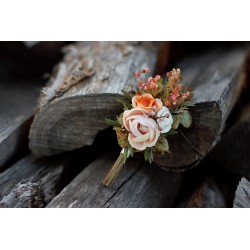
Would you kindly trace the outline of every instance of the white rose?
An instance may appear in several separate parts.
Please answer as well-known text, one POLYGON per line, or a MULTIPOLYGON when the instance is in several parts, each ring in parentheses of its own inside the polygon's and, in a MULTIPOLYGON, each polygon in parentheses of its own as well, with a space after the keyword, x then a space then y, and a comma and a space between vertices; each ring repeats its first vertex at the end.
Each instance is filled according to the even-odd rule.
POLYGON ((171 128, 173 121, 172 115, 167 107, 163 106, 157 113, 156 118, 157 116, 157 122, 159 126, 159 129, 161 133, 167 133, 171 128))

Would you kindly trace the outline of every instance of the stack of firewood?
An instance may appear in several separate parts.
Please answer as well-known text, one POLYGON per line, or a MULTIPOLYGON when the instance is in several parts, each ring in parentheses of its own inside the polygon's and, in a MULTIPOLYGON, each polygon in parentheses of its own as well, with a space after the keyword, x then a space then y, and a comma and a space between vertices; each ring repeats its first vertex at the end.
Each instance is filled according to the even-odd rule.
POLYGON ((179 43, 125 42, 78 42, 63 47, 64 56, 54 68, 46 85, 41 88, 34 80, 0 80, 0 207, 184 207, 250 207, 250 165, 250 148, 248 141, 250 134, 250 103, 248 99, 250 73, 248 52, 250 48, 248 44, 232 44, 225 47, 218 43, 205 49, 199 48, 198 53, 189 50, 179 43), (194 122, 189 129, 181 128, 176 135, 169 137, 171 153, 164 155, 156 155, 154 165, 149 165, 138 155, 128 161, 112 187, 108 188, 102 185, 103 178, 119 154, 115 133, 105 123, 105 118, 114 118, 122 111, 122 107, 116 100, 122 89, 127 90, 136 82, 132 80, 135 71, 147 66, 161 75, 172 67, 180 68, 186 81, 195 92, 193 100, 195 104, 190 110, 194 122))

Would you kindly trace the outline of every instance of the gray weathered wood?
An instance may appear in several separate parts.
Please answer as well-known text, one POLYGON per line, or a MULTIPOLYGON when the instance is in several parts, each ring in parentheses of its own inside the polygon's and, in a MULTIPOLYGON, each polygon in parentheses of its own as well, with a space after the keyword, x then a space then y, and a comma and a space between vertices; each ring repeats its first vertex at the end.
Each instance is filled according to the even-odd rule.
MULTIPOLYGON (((59 65, 50 82, 40 98, 40 108, 34 120, 30 134, 30 148, 35 155, 49 155, 81 147, 92 143, 97 131, 105 128, 104 117, 113 118, 122 111, 121 107, 115 100, 121 89, 128 89, 135 70, 147 65, 154 69, 156 57, 156 51, 139 44, 117 43, 82 43, 72 46, 66 54, 63 62, 59 65)), ((155 156, 155 162, 160 166, 166 169, 177 170, 184 170, 192 167, 197 164, 211 149, 218 142, 226 120, 239 94, 244 79, 243 64, 248 50, 242 49, 226 51, 219 50, 191 58, 176 66, 182 69, 185 82, 190 83, 195 92, 194 102, 195 106, 190 109, 193 119, 193 123, 190 129, 181 129, 178 135, 169 137, 169 143, 172 154, 155 156)))
MULTIPOLYGON (((19 191, 20 184, 30 183, 34 183, 39 186, 39 189, 44 193, 45 199, 47 202, 49 201, 60 192, 63 187, 62 184, 70 181, 70 175, 67 169, 71 167, 70 164, 73 155, 67 155, 69 154, 52 157, 37 159, 30 155, 22 159, 12 166, 0 174, 0 200, 5 199, 3 203, 9 206, 14 202, 6 203, 6 197, 8 197, 12 200, 13 193, 14 195, 17 191, 21 198, 22 188, 19 191)), ((32 186, 28 185, 30 191, 32 186)), ((24 205, 27 205, 25 200, 24 205)), ((24 188, 25 193, 26 192, 26 188, 24 188)))
POLYGON ((21 181, 12 189, 10 193, 5 196, 4 196, 2 200, 0 200, 0 208, 40 208, 44 207, 47 203, 48 202, 43 192, 37 183, 33 183, 29 182, 21 181))
POLYGON ((250 137, 250 104, 244 106, 242 111, 234 125, 224 134, 221 140, 211 152, 209 156, 220 165, 229 170, 233 173, 240 177, 250 178, 250 168, 249 164, 250 160, 250 143, 249 145, 250 137))
POLYGON ((114 117, 122 111, 122 106, 115 101, 122 89, 129 89, 136 70, 149 65, 153 71, 156 61, 156 46, 148 43, 144 44, 127 42, 84 42, 69 46, 65 49, 66 53, 63 61, 58 65, 53 74, 48 85, 42 92, 39 102, 39 111, 36 115, 30 133, 30 148, 33 153, 39 156, 50 155, 64 151, 75 149, 92 143, 97 132, 107 127, 104 121, 105 117, 109 118, 114 117))
POLYGON ((246 178, 242 178, 237 188, 236 193, 235 199, 234 202, 234 208, 250 208, 250 183, 246 178))
POLYGON ((34 82, 26 81, 24 82, 16 82, 6 83, 0 82, 0 168, 10 160, 28 143, 27 139, 29 127, 34 110, 39 91, 39 86, 34 82))
POLYGON ((167 169, 176 170, 184 170, 197 165, 219 140, 225 125, 225 122, 241 91, 245 76, 244 68, 245 58, 247 54, 247 49, 236 49, 229 51, 220 50, 186 59, 184 62, 177 66, 183 70, 183 75, 185 82, 189 83, 195 93, 193 100, 196 106, 190 108, 193 120, 192 126, 188 129, 181 128, 178 135, 169 137, 169 143, 172 154, 163 157, 160 155, 155 158, 155 162, 167 169))
POLYGON ((179 188, 182 178, 182 174, 178 173, 166 172, 154 166, 150 166, 141 161, 133 159, 129 159, 111 188, 106 187, 102 185, 102 181, 107 172, 114 162, 115 156, 109 154, 105 154, 87 167, 67 186, 63 189, 61 193, 50 202, 47 207, 51 208, 56 207, 169 207, 173 206, 174 200, 179 188))

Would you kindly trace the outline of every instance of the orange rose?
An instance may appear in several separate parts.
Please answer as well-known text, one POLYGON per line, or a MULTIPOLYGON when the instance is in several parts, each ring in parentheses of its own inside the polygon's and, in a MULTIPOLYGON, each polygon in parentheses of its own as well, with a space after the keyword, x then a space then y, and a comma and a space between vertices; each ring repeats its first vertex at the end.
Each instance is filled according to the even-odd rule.
POLYGON ((163 105, 161 100, 159 99, 155 99, 151 94, 145 93, 141 95, 137 95, 132 98, 132 104, 134 108, 141 108, 145 110, 146 111, 157 110, 161 109, 163 105))

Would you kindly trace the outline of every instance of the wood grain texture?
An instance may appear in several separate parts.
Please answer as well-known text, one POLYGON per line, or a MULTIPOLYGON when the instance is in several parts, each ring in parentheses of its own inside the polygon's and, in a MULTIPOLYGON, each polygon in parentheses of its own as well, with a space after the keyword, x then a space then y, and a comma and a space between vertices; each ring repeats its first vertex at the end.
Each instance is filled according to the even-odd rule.
POLYGON ((235 199, 234 202, 234 208, 250 208, 250 183, 246 178, 242 178, 237 188, 236 193, 235 199))
POLYGON ((16 82, 6 83, 0 82, 0 168, 15 156, 28 143, 27 139, 29 127, 31 122, 31 118, 35 109, 35 105, 37 97, 38 97, 39 89, 35 82, 24 81, 26 82, 16 82))
POLYGON ((108 188, 102 185, 102 180, 113 163, 115 159, 114 154, 104 154, 104 155, 91 164, 85 169, 48 204, 47 208, 72 207, 112 207, 167 207, 171 207, 172 206, 180 185, 182 178, 182 174, 178 173, 166 172, 157 167, 146 165, 145 162, 133 159, 129 159, 111 188, 108 188))
POLYGON ((190 108, 193 120, 192 126, 188 129, 180 128, 179 134, 174 136, 169 137, 170 150, 172 153, 164 157, 160 155, 155 157, 155 162, 166 169, 175 170, 185 170, 197 165, 219 140, 225 125, 225 122, 239 95, 245 78, 245 73, 242 71, 247 53, 246 49, 239 50, 223 51, 224 50, 213 51, 204 55, 200 55, 195 57, 189 58, 177 66, 183 70, 183 75, 185 82, 189 83, 195 93, 193 100, 195 106, 190 108))
MULTIPOLYGON (((50 81, 40 98, 39 105, 39 110, 33 122, 29 137, 31 151, 38 156, 49 155, 81 147, 92 143, 97 131, 105 128, 104 118, 113 118, 122 111, 121 106, 115 100, 122 89, 128 89, 135 70, 147 65, 153 69, 157 58, 156 49, 142 44, 132 44, 124 43, 80 43, 69 48, 63 61, 59 64, 50 81)), ((169 170, 179 171, 188 169, 198 164, 218 141, 226 120, 239 95, 244 76, 241 71, 248 50, 243 48, 237 50, 233 49, 228 51, 218 50, 189 58, 176 66, 182 69, 185 81, 195 90, 194 105, 190 110, 193 118, 193 123, 190 129, 181 129, 178 135, 169 137, 170 149, 172 153, 164 156, 156 155, 154 160, 159 166, 169 170)))
POLYGON ((22 181, 15 185, 15 186, 8 195, 4 196, 2 200, 0 200, 0 208, 40 208, 44 207, 47 203, 45 196, 43 192, 37 183, 34 183, 22 181))
MULTIPOLYGON (((14 201, 6 202, 6 198, 12 200, 12 196, 16 193, 22 198, 22 190, 26 193, 26 188, 25 183, 33 183, 32 186, 28 184, 27 189, 32 190, 34 183, 39 186, 37 188, 44 193, 44 199, 48 202, 56 195, 60 192, 62 188, 62 184, 67 184, 67 178, 71 178, 68 172, 72 156, 67 155, 65 156, 60 155, 60 156, 37 159, 30 155, 22 159, 12 166, 0 174, 0 202, 3 198, 3 202, 8 208, 14 201), (68 173, 69 177, 66 177, 68 173)), ((27 205, 26 200, 22 203, 27 205)), ((20 206, 22 204, 18 202, 20 206)), ((28 196, 32 196, 31 194, 28 196)))
POLYGON ((102 130, 107 127, 103 118, 113 118, 122 111, 122 106, 115 101, 122 89, 130 89, 132 85, 131 80, 134 76, 134 70, 142 67, 149 66, 153 70, 156 62, 157 46, 150 43, 143 44, 139 43, 123 42, 82 42, 65 48, 65 56, 63 61, 56 67, 48 85, 42 92, 39 102, 39 111, 36 115, 30 133, 30 148, 33 153, 39 156, 46 155, 50 155, 64 151, 79 148, 85 145, 90 145, 93 141, 97 131, 102 130))
POLYGON ((223 136, 221 140, 211 152, 209 156, 216 162, 220 165, 229 170, 235 174, 239 177, 243 177, 250 178, 250 168, 249 164, 250 160, 250 147, 249 143, 250 137, 250 105, 245 105, 242 110, 239 116, 237 121, 223 136))

